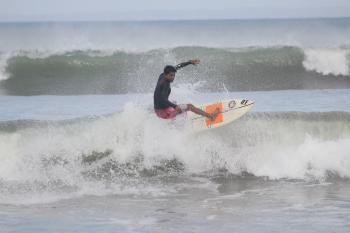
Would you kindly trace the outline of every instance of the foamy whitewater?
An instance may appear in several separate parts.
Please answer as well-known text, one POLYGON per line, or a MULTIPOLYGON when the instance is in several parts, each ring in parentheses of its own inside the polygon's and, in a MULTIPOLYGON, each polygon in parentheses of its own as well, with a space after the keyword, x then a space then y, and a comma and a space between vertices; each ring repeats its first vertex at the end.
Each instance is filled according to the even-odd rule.
POLYGON ((0 25, 0 232, 199 232, 349 232, 350 208, 350 43, 350 19, 314 19, 310 20, 243 20, 70 23, 4 23, 0 25), (220 99, 241 98, 253 100, 255 104, 251 112, 228 126, 196 134, 185 126, 186 115, 181 115, 175 120, 168 121, 157 118, 153 111, 153 89, 165 64, 176 64, 193 58, 201 58, 201 65, 187 67, 178 72, 172 87, 171 99, 181 103, 199 104, 220 99))

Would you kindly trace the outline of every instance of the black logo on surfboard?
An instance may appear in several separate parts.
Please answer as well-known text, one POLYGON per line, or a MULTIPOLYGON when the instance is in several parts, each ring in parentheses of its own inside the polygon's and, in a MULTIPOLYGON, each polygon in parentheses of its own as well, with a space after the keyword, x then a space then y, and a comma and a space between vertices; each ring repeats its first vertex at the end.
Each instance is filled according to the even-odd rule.
POLYGON ((246 105, 248 102, 248 100, 242 100, 241 103, 242 105, 246 105))
POLYGON ((228 105, 230 109, 231 107, 231 109, 234 108, 236 106, 236 102, 233 100, 231 101, 230 101, 228 105))

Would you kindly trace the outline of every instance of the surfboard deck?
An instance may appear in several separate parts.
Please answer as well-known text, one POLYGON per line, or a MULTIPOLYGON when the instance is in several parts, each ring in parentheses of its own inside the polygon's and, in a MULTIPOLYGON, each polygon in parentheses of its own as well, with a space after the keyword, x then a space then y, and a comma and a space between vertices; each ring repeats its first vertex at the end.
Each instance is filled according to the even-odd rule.
POLYGON ((202 110, 210 113, 215 111, 218 107, 220 112, 214 120, 211 120, 205 117, 195 114, 191 112, 188 112, 187 119, 189 126, 195 131, 201 131, 221 127, 230 123, 236 120, 248 112, 253 106, 254 102, 250 100, 240 99, 231 99, 227 100, 223 100, 211 103, 209 103, 197 106, 195 106, 202 109, 202 110))

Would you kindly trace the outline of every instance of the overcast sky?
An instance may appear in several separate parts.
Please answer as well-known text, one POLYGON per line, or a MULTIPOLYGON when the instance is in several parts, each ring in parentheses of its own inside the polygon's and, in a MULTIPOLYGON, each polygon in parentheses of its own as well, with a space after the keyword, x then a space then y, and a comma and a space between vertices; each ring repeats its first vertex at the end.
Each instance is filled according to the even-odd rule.
POLYGON ((350 17, 350 0, 175 0, 171 1, 167 0, 0 0, 0 21, 65 21, 86 20, 90 21, 101 20, 148 20, 171 19, 236 19, 259 18, 276 18, 343 17, 350 17))

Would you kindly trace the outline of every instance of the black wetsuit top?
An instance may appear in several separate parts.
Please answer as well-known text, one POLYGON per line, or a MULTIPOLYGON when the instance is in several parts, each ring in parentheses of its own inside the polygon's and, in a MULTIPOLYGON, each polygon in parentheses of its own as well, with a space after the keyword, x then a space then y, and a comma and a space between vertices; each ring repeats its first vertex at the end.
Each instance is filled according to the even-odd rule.
MULTIPOLYGON (((169 101, 168 98, 171 92, 170 82, 166 80, 166 79, 163 72, 159 77, 154 93, 154 108, 157 109, 164 109, 170 107, 171 107, 175 108, 177 105, 169 101)), ((191 61, 187 61, 189 62, 184 62, 179 64, 175 66, 175 69, 178 70, 190 64, 192 64, 191 61)))

